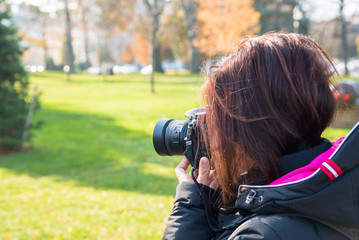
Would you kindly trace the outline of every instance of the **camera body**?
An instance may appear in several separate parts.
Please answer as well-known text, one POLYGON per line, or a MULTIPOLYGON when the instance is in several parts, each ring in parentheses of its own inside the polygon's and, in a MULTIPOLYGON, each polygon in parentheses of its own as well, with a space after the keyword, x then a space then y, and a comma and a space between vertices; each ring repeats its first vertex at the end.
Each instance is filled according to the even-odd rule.
POLYGON ((201 129, 201 124, 206 124, 200 122, 199 115, 205 115, 205 108, 197 108, 188 111, 184 114, 189 120, 176 120, 167 118, 163 118, 158 121, 154 129, 153 136, 153 144, 155 149, 158 154, 164 156, 181 155, 185 155, 194 169, 198 169, 200 157, 208 156, 208 152, 205 145, 203 135, 201 129))

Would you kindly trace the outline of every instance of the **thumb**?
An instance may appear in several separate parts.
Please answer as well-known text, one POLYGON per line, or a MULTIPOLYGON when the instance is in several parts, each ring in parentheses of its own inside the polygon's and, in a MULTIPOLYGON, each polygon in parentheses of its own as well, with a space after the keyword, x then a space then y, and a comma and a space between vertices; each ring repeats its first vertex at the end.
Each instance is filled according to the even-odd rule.
POLYGON ((204 157, 203 156, 200 160, 199 168, 199 172, 197 180, 200 183, 206 185, 208 184, 208 180, 210 171, 210 167, 208 158, 204 157))

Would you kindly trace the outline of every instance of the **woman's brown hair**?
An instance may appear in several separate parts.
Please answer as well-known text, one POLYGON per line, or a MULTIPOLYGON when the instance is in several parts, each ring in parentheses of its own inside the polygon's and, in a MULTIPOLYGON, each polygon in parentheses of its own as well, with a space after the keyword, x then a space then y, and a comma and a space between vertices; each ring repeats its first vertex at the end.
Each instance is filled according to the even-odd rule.
POLYGON ((295 151, 299 143, 305 141, 309 148, 319 143, 321 134, 330 123, 334 115, 335 103, 331 89, 330 79, 335 72, 335 68, 333 62, 327 53, 314 41, 308 37, 296 34, 274 33, 269 33, 261 36, 249 37, 239 41, 234 50, 230 55, 210 65, 206 73, 207 77, 202 92, 204 99, 204 104, 208 106, 205 122, 208 135, 207 146, 210 150, 210 156, 225 203, 235 198, 237 184, 267 184, 280 176, 280 171, 279 157, 295 151))

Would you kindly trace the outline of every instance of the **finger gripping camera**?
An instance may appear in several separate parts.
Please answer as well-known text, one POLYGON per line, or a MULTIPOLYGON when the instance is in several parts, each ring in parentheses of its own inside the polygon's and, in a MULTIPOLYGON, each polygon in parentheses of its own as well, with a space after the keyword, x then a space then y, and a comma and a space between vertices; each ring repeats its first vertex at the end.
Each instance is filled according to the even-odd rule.
POLYGON ((199 163, 200 158, 204 156, 208 156, 208 152, 205 145, 201 131, 201 124, 206 124, 199 121, 199 116, 205 114, 205 108, 198 108, 187 111, 185 115, 189 120, 178 120, 166 118, 163 118, 158 121, 154 129, 153 136, 153 144, 156 151, 159 155, 164 156, 181 155, 185 155, 194 169, 198 169, 199 163))

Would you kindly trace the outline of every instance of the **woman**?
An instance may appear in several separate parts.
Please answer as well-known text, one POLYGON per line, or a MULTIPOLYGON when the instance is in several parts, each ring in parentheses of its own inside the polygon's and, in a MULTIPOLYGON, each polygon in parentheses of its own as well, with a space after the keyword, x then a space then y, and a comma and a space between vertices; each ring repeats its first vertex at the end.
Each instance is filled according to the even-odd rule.
MULTIPOLYGON (((208 106, 205 116, 200 120, 206 122, 207 138, 206 145, 210 152, 209 157, 200 159, 199 171, 195 172, 196 180, 186 173, 189 163, 186 158, 177 166, 176 173, 179 183, 173 210, 167 224, 163 239, 307 239, 359 239, 359 223, 358 184, 347 185, 350 174, 345 174, 337 179, 328 179, 329 174, 325 175, 324 163, 334 151, 340 141, 332 143, 326 139, 321 138, 321 134, 331 122, 335 111, 335 103, 331 89, 330 79, 336 71, 333 62, 326 52, 310 38, 298 34, 270 33, 262 36, 252 37, 241 40, 229 56, 208 67, 206 81, 203 88, 204 105, 208 106), (319 168, 324 171, 313 174, 319 168), (215 199, 215 195, 221 196, 215 199)), ((332 160, 338 176, 343 172, 332 160)))

